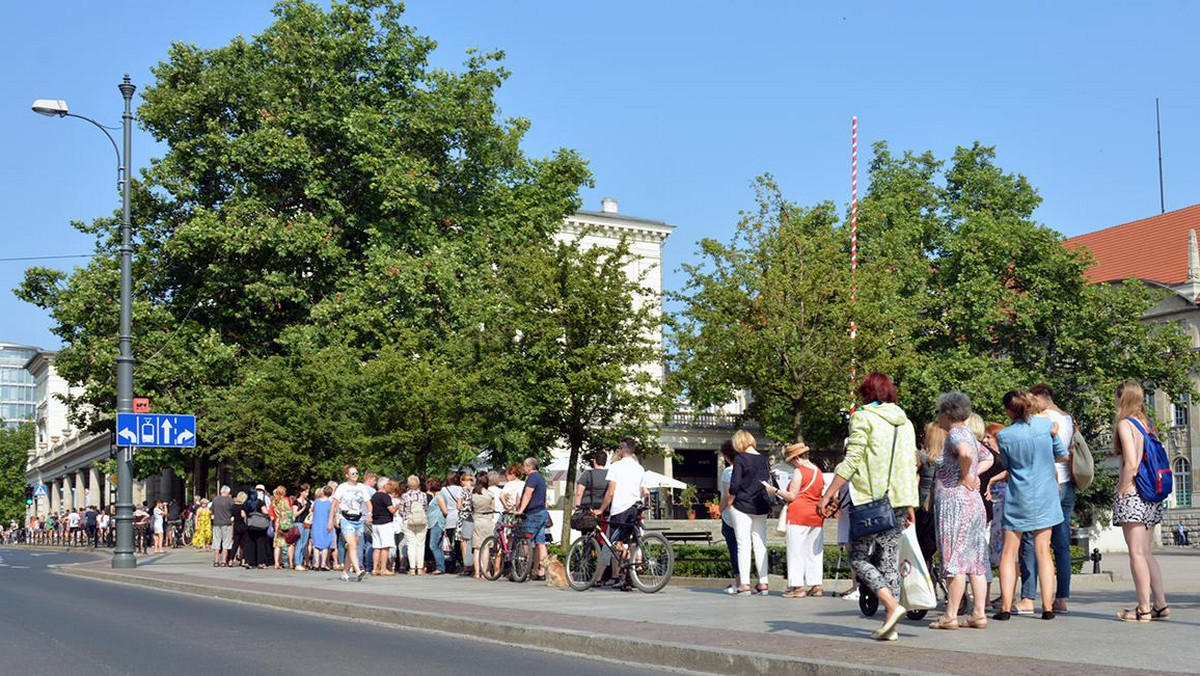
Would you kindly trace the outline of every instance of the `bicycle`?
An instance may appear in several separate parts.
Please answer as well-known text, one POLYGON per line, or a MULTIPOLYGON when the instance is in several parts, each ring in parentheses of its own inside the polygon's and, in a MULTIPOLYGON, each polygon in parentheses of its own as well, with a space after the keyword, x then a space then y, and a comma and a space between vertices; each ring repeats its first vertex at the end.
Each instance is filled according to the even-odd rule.
POLYGON ((584 534, 573 543, 568 551, 566 565, 568 584, 578 592, 593 588, 599 581, 605 568, 603 553, 607 551, 609 560, 620 562, 620 573, 634 587, 644 593, 655 593, 664 588, 669 582, 673 573, 674 553, 670 542, 660 533, 647 533, 643 525, 644 513, 650 508, 638 504, 636 520, 633 524, 632 542, 619 549, 601 526, 613 525, 610 519, 597 519, 594 527, 581 529, 584 534))
POLYGON ((524 533, 524 515, 511 514, 503 517, 496 529, 496 533, 485 538, 480 547, 481 575, 489 581, 495 581, 507 572, 511 581, 521 583, 529 579, 533 565, 533 534, 524 533), (522 528, 519 533, 513 532, 518 528, 522 528), (486 565, 481 564, 486 561, 486 565))

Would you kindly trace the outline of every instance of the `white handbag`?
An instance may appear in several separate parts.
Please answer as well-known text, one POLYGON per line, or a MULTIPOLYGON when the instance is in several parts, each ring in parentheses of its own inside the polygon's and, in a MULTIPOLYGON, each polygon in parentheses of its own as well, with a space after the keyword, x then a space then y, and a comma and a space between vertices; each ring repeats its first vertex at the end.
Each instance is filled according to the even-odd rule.
POLYGON ((901 580, 901 605, 911 610, 929 610, 937 607, 937 600, 932 580, 918 541, 915 526, 911 525, 904 530, 899 549, 899 573, 901 580))

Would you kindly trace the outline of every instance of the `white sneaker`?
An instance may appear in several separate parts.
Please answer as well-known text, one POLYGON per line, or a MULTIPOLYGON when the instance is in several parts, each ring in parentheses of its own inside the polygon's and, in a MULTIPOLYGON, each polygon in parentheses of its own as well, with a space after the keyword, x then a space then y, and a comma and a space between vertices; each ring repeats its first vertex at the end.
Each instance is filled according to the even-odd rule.
POLYGON ((347 572, 342 572, 341 577, 342 581, 349 581, 349 576, 347 572))
POLYGON ((848 593, 842 594, 840 598, 851 601, 857 601, 860 599, 860 595, 859 591, 856 587, 854 590, 848 593))

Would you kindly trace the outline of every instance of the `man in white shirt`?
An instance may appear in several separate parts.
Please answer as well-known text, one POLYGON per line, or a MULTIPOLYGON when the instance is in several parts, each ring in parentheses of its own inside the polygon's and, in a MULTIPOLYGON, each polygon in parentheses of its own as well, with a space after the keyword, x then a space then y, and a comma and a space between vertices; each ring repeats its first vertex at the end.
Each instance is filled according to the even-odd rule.
MULTIPOLYGON (((1067 613, 1067 600, 1070 595, 1071 569, 1070 543, 1071 523, 1076 501, 1076 488, 1073 480, 1069 454, 1067 458, 1056 460, 1055 469, 1059 488, 1060 504, 1063 514, 1063 522, 1053 528, 1051 535, 1051 548, 1054 554, 1056 574, 1056 592, 1053 610, 1057 613, 1067 613)), ((1057 435, 1064 445, 1071 449, 1074 437, 1075 427, 1072 417, 1054 403, 1052 390, 1049 385, 1043 383, 1030 387, 1030 393, 1037 399, 1042 414, 1057 424, 1057 435)), ((1033 552, 1032 534, 1025 534, 1030 538, 1028 543, 1023 541, 1022 552, 1022 565, 1032 571, 1027 580, 1023 574, 1022 602, 1028 593, 1029 607, 1033 607, 1032 599, 1037 595, 1036 557, 1033 552)))
MULTIPOLYGON (((598 515, 609 514, 610 531, 609 536, 619 551, 623 551, 625 542, 633 533, 638 514, 637 507, 647 492, 643 485, 645 471, 636 458, 636 442, 630 438, 625 438, 620 442, 617 452, 617 460, 609 465, 606 476, 608 487, 600 506, 592 512, 598 515)), ((617 562, 614 561, 614 580, 621 579, 616 568, 617 562)))

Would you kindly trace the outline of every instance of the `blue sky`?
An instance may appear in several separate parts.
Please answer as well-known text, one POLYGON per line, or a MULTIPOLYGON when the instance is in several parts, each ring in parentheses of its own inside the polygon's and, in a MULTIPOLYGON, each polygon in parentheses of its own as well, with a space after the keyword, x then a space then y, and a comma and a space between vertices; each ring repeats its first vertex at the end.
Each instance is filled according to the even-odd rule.
MULTIPOLYGON (((679 227, 666 248, 668 289, 680 286, 679 264, 691 258, 698 238, 730 236, 740 209, 751 206, 750 180, 766 170, 775 174, 791 200, 849 202, 849 118, 859 116, 861 149, 882 138, 896 150, 932 150, 941 156, 977 139, 998 147, 1000 165, 1026 174, 1045 199, 1037 218, 1068 236, 1159 213, 1154 98, 1161 97, 1167 210, 1200 203, 1200 131, 1187 122, 1200 118, 1200 91, 1195 84, 1200 4, 1185 2, 856 2, 509 2, 417 0, 409 3, 409 21, 441 43, 434 63, 453 68, 468 47, 505 49, 513 75, 499 95, 505 114, 532 119, 526 152, 540 156, 560 147, 574 147, 590 160, 597 186, 585 194, 585 208, 598 209, 601 196, 617 197, 622 213, 667 221, 679 227)), ((88 253, 93 243, 68 224, 116 209, 115 156, 98 131, 78 120, 53 120, 29 112, 34 98, 66 98, 74 111, 117 125, 122 101, 115 85, 126 71, 142 86, 173 40, 216 48, 237 34, 254 35, 271 22, 270 2, 255 0, 69 2, 12 3, 7 9, 0 53, 8 67, 0 101, 0 122, 9 133, 0 191, 6 216, 0 223, 0 258, 88 253)), ((28 263, 0 261, 0 339, 57 348, 48 317, 11 295, 28 263)), ((135 168, 164 151, 139 131, 133 153, 135 168)))

